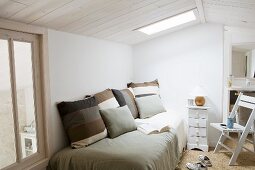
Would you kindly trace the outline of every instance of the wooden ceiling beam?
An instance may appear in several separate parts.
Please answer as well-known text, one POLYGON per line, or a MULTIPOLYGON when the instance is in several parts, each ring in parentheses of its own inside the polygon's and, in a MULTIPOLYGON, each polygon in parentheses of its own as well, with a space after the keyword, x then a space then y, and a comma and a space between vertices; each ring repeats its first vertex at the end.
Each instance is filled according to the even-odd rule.
POLYGON ((198 11, 201 22, 201 23, 205 23, 206 21, 204 10, 203 4, 202 0, 195 0, 195 1, 198 11))

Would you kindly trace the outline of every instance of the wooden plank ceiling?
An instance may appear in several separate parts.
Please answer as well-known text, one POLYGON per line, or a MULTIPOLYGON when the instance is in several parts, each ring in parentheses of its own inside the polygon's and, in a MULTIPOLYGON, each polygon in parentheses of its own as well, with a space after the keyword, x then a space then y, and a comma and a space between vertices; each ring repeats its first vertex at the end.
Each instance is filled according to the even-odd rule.
POLYGON ((182 28, 204 22, 209 22, 220 23, 229 25, 255 27, 255 0, 243 0, 239 2, 239 0, 0 0, 0 17, 6 19, 42 26, 62 31, 94 37, 129 44, 135 44, 182 28), (147 35, 134 30, 138 28, 186 11, 191 10, 192 8, 195 12, 198 19, 188 24, 186 24, 171 30, 161 32, 154 35, 147 35))
POLYGON ((220 23, 229 26, 244 27, 251 28, 255 28, 255 0, 203 0, 203 5, 205 13, 205 17, 208 22, 216 23, 220 23))

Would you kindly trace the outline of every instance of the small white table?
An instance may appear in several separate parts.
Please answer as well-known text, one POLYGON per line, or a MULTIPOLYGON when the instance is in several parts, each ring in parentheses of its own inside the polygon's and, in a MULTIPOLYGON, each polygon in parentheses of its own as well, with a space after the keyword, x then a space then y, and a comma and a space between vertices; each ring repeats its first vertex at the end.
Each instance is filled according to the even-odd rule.
POLYGON ((208 116, 208 109, 210 109, 210 107, 202 106, 187 106, 188 110, 188 127, 189 125, 188 134, 188 142, 187 147, 189 150, 194 149, 199 149, 203 151, 208 151, 208 144, 207 131, 208 124, 207 126, 208 116))
POLYGON ((223 126, 220 124, 224 124, 222 123, 210 123, 211 126, 218 130, 222 132, 242 132, 244 131, 244 127, 236 123, 235 122, 232 129, 227 128, 227 126, 223 126))

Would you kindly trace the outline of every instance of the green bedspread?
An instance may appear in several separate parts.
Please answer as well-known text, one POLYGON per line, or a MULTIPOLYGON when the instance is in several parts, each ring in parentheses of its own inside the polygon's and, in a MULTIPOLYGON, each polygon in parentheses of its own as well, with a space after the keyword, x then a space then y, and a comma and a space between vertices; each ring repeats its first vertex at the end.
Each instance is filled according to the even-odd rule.
POLYGON ((173 129, 171 132, 167 132, 159 134, 146 135, 138 131, 135 131, 124 134, 116 138, 112 139, 107 138, 100 141, 85 148, 77 149, 66 148, 62 150, 53 156, 49 163, 48 169, 53 170, 174 170, 179 160, 178 141, 173 129))

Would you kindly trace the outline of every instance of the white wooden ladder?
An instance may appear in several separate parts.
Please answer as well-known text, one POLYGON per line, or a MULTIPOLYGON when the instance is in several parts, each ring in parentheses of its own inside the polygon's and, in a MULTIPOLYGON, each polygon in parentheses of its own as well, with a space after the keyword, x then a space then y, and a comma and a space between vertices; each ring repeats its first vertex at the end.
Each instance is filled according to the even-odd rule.
POLYGON ((254 133, 255 127, 255 97, 253 97, 247 96, 242 94, 244 93, 240 93, 230 115, 230 118, 235 118, 237 115, 237 111, 240 106, 243 107, 248 108, 252 110, 249 118, 245 126, 245 127, 240 125, 236 123, 234 123, 234 128, 232 129, 227 128, 226 126, 222 126, 222 124, 220 123, 211 123, 210 125, 220 131, 221 131, 221 135, 217 143, 214 153, 218 152, 221 148, 222 147, 226 148, 228 151, 232 152, 232 156, 230 160, 229 165, 235 165, 238 156, 242 149, 244 149, 251 152, 255 152, 255 137, 254 133), (224 142, 227 139, 229 139, 237 142, 236 148, 232 149, 225 145, 224 142), (238 140, 235 139, 230 136, 229 137, 229 132, 236 132, 241 135, 238 140), (245 141, 249 142, 253 144, 253 151, 248 148, 244 146, 245 141), (252 140, 247 139, 247 135, 252 132, 252 140))

